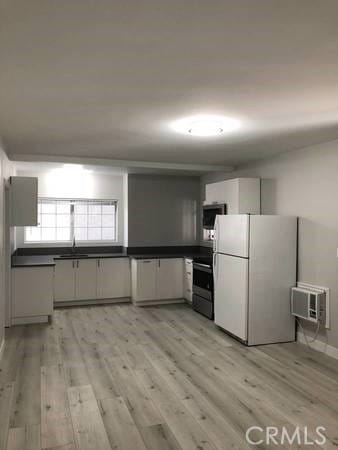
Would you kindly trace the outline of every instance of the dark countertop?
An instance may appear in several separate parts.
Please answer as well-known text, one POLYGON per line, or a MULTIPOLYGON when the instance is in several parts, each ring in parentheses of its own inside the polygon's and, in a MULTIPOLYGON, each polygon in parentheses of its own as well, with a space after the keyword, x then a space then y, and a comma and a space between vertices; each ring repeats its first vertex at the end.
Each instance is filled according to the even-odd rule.
POLYGON ((176 254, 143 254, 129 255, 130 258, 135 259, 158 259, 177 258, 190 258, 192 259, 198 257, 202 255, 202 253, 189 254, 187 253, 180 253, 176 254))
POLYGON ((25 256, 12 256, 11 265, 11 267, 32 267, 51 266, 55 266, 55 262, 52 255, 27 255, 25 256))
POLYGON ((87 247, 77 248, 78 254, 80 251, 89 256, 82 257, 70 254, 68 258, 63 258, 59 255, 69 253, 69 248, 63 249, 52 248, 32 249, 20 249, 12 256, 11 267, 26 267, 55 266, 55 261, 77 259, 90 259, 113 258, 151 259, 178 258, 189 258, 193 259, 207 254, 199 247, 177 247, 153 247, 131 248, 127 249, 123 247, 111 247, 102 248, 102 252, 100 252, 100 247, 93 248, 87 247), (46 253, 51 250, 51 254, 46 253), (111 252, 108 250, 117 250, 111 252))
POLYGON ((125 253, 103 253, 101 254, 88 254, 88 256, 84 257, 77 258, 76 255, 72 258, 63 258, 58 255, 34 255, 16 256, 12 256, 11 267, 28 267, 51 266, 55 266, 55 261, 65 260, 80 259, 116 258, 123 257, 130 257, 125 253))

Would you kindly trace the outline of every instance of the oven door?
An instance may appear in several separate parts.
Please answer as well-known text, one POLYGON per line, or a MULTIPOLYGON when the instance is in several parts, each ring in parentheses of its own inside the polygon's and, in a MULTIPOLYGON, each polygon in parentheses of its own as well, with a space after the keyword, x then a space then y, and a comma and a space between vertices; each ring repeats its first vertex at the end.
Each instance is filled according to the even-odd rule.
POLYGON ((207 265, 199 263, 193 263, 193 293, 210 301, 214 300, 213 299, 213 276, 211 267, 207 265))

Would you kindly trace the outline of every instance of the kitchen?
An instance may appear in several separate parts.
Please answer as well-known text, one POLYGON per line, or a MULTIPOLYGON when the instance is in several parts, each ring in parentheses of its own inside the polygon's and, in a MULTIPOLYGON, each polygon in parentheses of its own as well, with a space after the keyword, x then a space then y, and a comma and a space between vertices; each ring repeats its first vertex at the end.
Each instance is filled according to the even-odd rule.
POLYGON ((195 3, 174 1, 165 3, 110 2, 19 2, 6 2, 1 10, 0 138, 0 450, 215 450, 269 448, 337 447, 338 393, 338 211, 336 207, 338 148, 336 108, 337 87, 337 4, 317 4, 306 1, 256 4, 249 0, 195 3))
MULTIPOLYGON (((108 304, 132 301, 137 306, 157 305, 188 302, 197 311, 214 321, 214 295, 216 299, 216 324, 230 332, 232 321, 244 319, 239 332, 233 334, 244 342, 251 344, 294 341, 295 325, 289 310, 289 294, 296 281, 297 218, 290 218, 289 232, 283 230, 283 219, 275 217, 276 224, 269 229, 268 216, 263 217, 264 236, 274 236, 280 243, 271 254, 271 258, 285 261, 284 265, 289 268, 288 275, 282 264, 267 275, 261 285, 254 288, 260 292, 262 306, 249 307, 246 292, 251 281, 245 281, 241 292, 235 293, 235 286, 245 279, 245 273, 255 271, 255 265, 232 267, 221 255, 236 255, 236 241, 239 255, 243 258, 248 257, 249 240, 253 259, 261 258, 267 260, 258 270, 258 278, 271 267, 268 250, 274 243, 267 238, 267 247, 258 236, 261 256, 255 256, 254 224, 260 217, 251 216, 252 230, 249 238, 249 214, 260 214, 260 178, 240 178, 207 185, 202 217, 203 234, 215 230, 213 255, 209 248, 191 245, 198 234, 194 235, 199 217, 196 208, 197 183, 189 179, 181 181, 178 199, 185 204, 184 223, 180 225, 191 241, 185 240, 182 246, 132 246, 114 245, 125 239, 118 230, 125 228, 122 221, 134 215, 140 221, 133 206, 132 185, 145 182, 145 176, 112 175, 111 190, 119 186, 120 191, 110 192, 110 199, 78 199, 89 194, 95 183, 102 183, 101 174, 95 174, 81 167, 68 165, 61 169, 54 168, 35 177, 19 176, 12 177, 9 184, 10 208, 17 241, 23 239, 12 256, 12 275, 9 325, 49 322, 56 307, 108 304), (278 337, 268 336, 258 341, 248 339, 245 322, 250 310, 254 322, 261 315, 278 337), (279 308, 275 290, 270 313, 267 307, 268 299, 263 289, 269 292, 278 281, 282 291, 279 308), (229 291, 237 302, 228 305, 223 293, 229 291), (182 192, 183 183, 190 188, 190 202, 182 192), (123 212, 125 196, 128 196, 128 213, 123 212), (221 231, 223 211, 226 229, 221 231), (234 311, 236 305, 242 305, 243 310, 234 311), (281 286, 281 277, 284 272, 286 278, 281 286), (278 313, 273 323, 273 310, 278 313), (234 285, 230 284, 232 276, 236 280, 234 285), (228 316, 229 326, 223 325, 228 316), (86 185, 87 193, 80 187, 86 185), (243 242, 237 241, 243 234, 243 242), (280 318, 285 315, 284 323, 280 318)), ((165 182, 168 193, 170 184, 177 184, 177 178, 172 180, 157 179, 158 189, 165 182)), ((152 211, 158 211, 155 198, 150 206, 152 211)), ((128 231, 128 242, 135 242, 135 238, 128 231)), ((161 205, 165 199, 162 194, 159 198, 161 205)), ((143 225, 138 224, 138 233, 143 225)), ((178 192, 172 190, 171 196, 178 192)), ((164 204, 170 204, 173 198, 164 204)))

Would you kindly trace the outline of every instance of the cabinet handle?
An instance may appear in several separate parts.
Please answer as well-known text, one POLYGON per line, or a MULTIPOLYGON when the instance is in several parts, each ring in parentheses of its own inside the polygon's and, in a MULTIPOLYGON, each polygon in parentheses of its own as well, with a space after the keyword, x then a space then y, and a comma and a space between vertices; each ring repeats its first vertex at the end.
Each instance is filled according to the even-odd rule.
POLYGON ((74 270, 74 259, 72 262, 72 267, 74 270))
POLYGON ((100 260, 97 260, 97 266, 100 267, 100 260))
POLYGON ((141 262, 143 263, 151 263, 151 260, 145 260, 143 261, 141 262))
POLYGON ((159 258, 158 263, 159 268, 161 265, 161 260, 159 258))
POLYGON ((191 272, 187 272, 187 275, 191 275, 191 272))
POLYGON ((79 268, 79 260, 77 260, 77 268, 79 268))

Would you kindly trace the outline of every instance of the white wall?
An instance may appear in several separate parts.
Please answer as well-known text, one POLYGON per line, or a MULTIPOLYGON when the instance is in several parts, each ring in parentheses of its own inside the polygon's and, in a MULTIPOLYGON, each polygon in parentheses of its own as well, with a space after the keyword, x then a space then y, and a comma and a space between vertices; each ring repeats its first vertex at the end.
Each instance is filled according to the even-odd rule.
POLYGON ((200 182, 198 177, 178 176, 140 175, 128 175, 128 246, 167 246, 190 245, 199 245, 200 182))
MULTIPOLYGON (((117 232, 118 240, 114 245, 123 245, 124 241, 124 215, 125 203, 123 175, 106 174, 102 174, 91 172, 85 172, 76 174, 69 172, 69 173, 58 170, 45 170, 36 172, 28 171, 18 171, 17 175, 38 177, 38 188, 39 196, 43 197, 56 198, 96 199, 118 200, 118 215, 117 222, 118 228, 117 232)), ((24 245, 24 227, 17 227, 16 232, 16 245, 19 247, 24 245)))
POLYGON ((6 208, 5 206, 6 186, 8 179, 13 173, 13 166, 7 157, 1 145, 1 140, 0 143, 0 349, 4 341, 4 329, 6 321, 6 309, 8 306, 7 298, 8 300, 9 291, 10 259, 11 249, 14 245, 13 240, 8 228, 6 233, 7 218, 5 214, 6 208))
POLYGON ((338 260, 337 256, 338 240, 338 141, 334 141, 288 153, 250 165, 241 168, 235 172, 225 174, 209 175, 203 176, 201 186, 203 194, 205 183, 241 176, 256 176, 262 178, 262 184, 261 197, 263 214, 271 214, 294 215, 299 217, 299 247, 298 251, 299 265, 299 281, 325 286, 331 288, 331 329, 321 334, 320 340, 327 341, 330 346, 338 347, 338 260))

